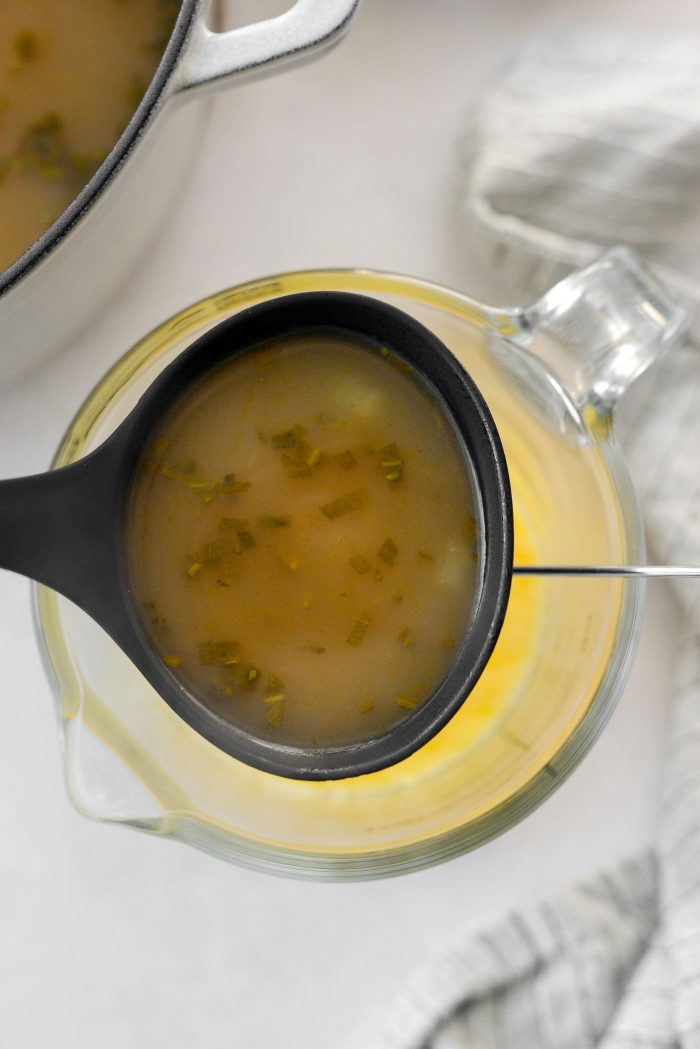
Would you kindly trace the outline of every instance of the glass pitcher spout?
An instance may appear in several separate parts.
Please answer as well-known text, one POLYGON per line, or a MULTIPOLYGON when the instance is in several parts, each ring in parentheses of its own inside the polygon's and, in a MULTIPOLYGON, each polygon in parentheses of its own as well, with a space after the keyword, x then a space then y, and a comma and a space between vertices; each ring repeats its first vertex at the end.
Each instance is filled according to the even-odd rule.
POLYGON ((504 336, 504 311, 495 311, 492 354, 511 373, 527 398, 561 432, 584 439, 593 421, 608 422, 619 399, 638 377, 684 334, 689 324, 689 311, 676 295, 666 287, 632 250, 615 246, 585 268, 573 272, 531 305, 508 312, 514 333, 504 336))

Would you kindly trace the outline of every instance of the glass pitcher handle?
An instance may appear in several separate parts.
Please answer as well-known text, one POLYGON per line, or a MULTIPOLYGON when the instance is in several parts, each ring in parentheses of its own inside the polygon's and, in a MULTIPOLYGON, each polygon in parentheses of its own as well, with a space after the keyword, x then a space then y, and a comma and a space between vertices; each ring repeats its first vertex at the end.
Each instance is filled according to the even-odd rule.
POLYGON ((515 340, 535 354, 553 375, 574 406, 582 413, 590 405, 601 415, 610 415, 616 403, 635 380, 655 361, 661 357, 686 330, 689 320, 689 311, 632 250, 615 246, 585 268, 574 272, 555 285, 532 305, 516 311, 519 334, 515 340))

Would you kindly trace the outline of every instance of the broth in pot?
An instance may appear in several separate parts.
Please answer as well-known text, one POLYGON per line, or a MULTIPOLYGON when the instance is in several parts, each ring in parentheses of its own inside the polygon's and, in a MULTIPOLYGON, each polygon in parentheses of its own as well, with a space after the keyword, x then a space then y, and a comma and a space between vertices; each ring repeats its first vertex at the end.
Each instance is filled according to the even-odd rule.
POLYGON ((154 73, 180 8, 177 0, 72 0, 60 4, 52 0, 24 0, 0 5, 0 271, 17 259, 61 214, 88 181, 117 140, 140 101, 154 73))

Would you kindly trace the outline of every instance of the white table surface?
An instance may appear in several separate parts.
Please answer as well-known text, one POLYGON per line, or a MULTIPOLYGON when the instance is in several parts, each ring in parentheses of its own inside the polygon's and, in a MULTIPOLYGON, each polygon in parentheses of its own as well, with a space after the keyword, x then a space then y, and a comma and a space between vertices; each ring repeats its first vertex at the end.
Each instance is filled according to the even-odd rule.
MULTIPOLYGON (((558 794, 525 822, 485 848, 430 871, 384 882, 353 885, 320 885, 280 880, 238 869, 182 846, 85 820, 72 810, 64 794, 51 699, 36 653, 26 581, 0 573, 0 626, 4 718, 0 741, 0 1045, 21 1049, 49 1046, 98 1049, 326 1049, 341 1045, 387 1003, 417 964, 453 935, 650 843, 654 826, 677 615, 663 584, 652 585, 641 648, 626 692, 602 740, 558 794)), ((457 210, 457 140, 463 111, 523 35, 556 24, 616 25, 629 29, 700 28, 695 2, 653 3, 426 0, 367 0, 342 46, 313 65, 231 91, 217 99, 204 148, 172 222, 113 302, 71 348, 0 398, 0 475, 32 472, 45 466, 69 418, 105 368, 147 330, 191 300, 242 280, 285 270, 329 264, 381 267, 415 274, 481 294, 479 264, 461 238, 457 210)), ((239 18, 257 5, 237 3, 239 18)))

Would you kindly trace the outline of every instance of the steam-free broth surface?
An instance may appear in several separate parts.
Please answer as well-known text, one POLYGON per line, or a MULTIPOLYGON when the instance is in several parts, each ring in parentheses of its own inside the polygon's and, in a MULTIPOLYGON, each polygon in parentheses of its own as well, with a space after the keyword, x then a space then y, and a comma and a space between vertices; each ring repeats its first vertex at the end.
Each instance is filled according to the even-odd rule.
POLYGON ((0 5, 0 256, 0 271, 14 261, 64 210, 90 178, 118 138, 138 104, 158 64, 179 8, 178 0, 19 0, 14 3, 4 0, 0 5))
POLYGON ((332 745, 373 737, 410 715, 446 676, 471 617, 477 574, 477 537, 470 475, 463 447, 432 395, 397 359, 339 336, 318 334, 284 339, 234 358, 205 376, 167 416, 144 453, 131 496, 127 530, 133 591, 145 626, 166 665, 223 716, 261 736, 296 745, 332 745))

